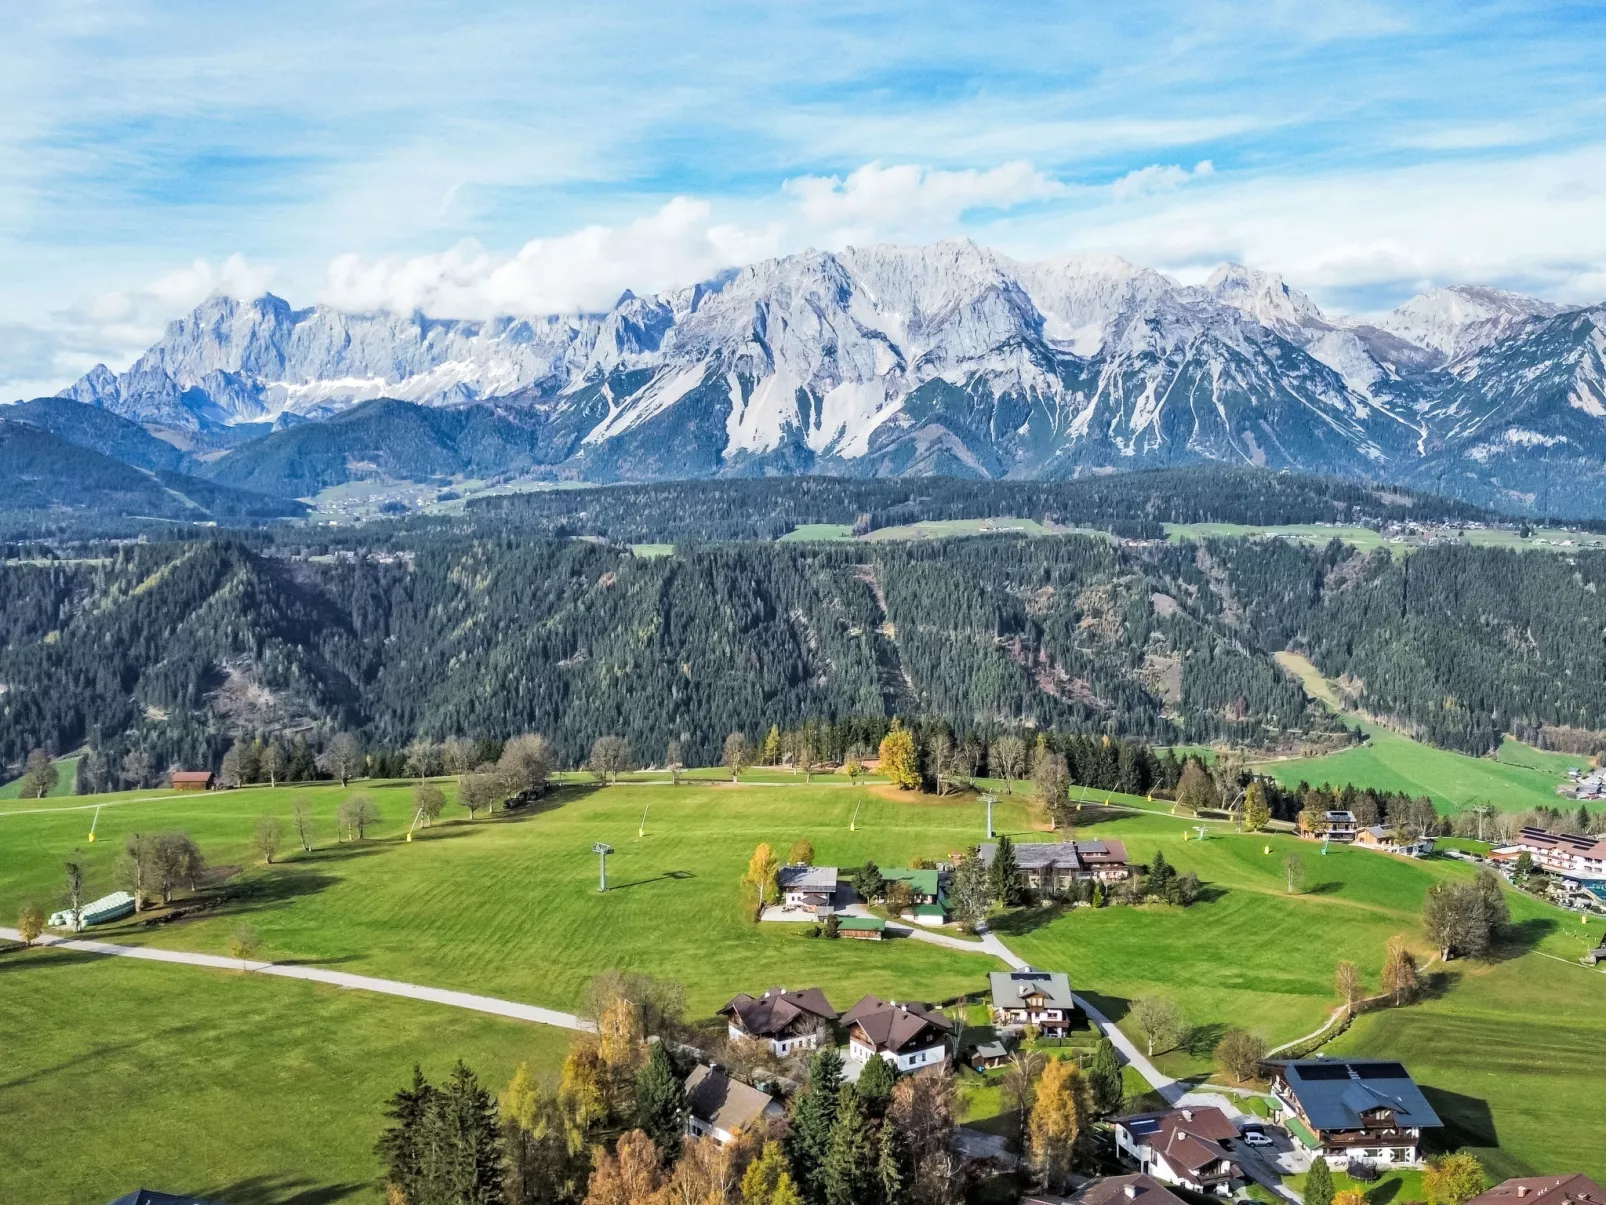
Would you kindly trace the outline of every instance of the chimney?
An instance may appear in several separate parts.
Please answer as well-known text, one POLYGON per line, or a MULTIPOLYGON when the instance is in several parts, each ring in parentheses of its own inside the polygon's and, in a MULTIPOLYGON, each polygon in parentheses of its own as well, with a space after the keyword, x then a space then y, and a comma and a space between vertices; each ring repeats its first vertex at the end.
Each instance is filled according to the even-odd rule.
POLYGON ((1518 1184, 1516 1191, 1516 1195, 1520 1198, 1527 1197, 1530 1188, 1524 1184, 1518 1184))
POLYGON ((1124 1193, 1127 1198, 1134 1201, 1138 1195, 1138 1189, 1135 1182, 1129 1182, 1124 1189, 1124 1193))
POLYGON ((1185 1121, 1191 1122, 1193 1119, 1193 1111, 1189 1109, 1182 1110, 1182 1115, 1185 1121))

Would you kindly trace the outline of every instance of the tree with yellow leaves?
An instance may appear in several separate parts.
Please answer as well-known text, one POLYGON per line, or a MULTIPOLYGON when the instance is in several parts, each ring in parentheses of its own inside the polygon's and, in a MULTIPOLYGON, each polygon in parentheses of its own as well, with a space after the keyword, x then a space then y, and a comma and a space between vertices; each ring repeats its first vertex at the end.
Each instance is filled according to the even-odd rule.
POLYGON ((609 1108, 606 1087, 606 1069, 596 1042, 581 1040, 571 1047, 562 1069, 558 1091, 558 1102, 561 1109, 571 1152, 583 1150, 588 1143, 592 1130, 608 1120, 609 1108))
POLYGON ((913 734, 903 726, 899 720, 894 719, 891 727, 879 746, 879 770, 901 789, 906 790, 917 788, 921 781, 915 744, 913 734))
POLYGON ((753 909, 753 918, 756 922, 761 915, 763 908, 778 901, 780 896, 778 885, 779 863, 769 843, 761 843, 756 848, 741 882, 744 898, 753 909))
POLYGON ((1027 1129, 1027 1149, 1032 1165, 1049 1189, 1054 1192, 1065 1185, 1079 1143, 1093 1116, 1090 1087, 1079 1068, 1069 1060, 1053 1059, 1048 1062, 1038 1083, 1027 1129))
POLYGON ((645 1205, 656 1200, 663 1182, 660 1153, 650 1137, 640 1130, 632 1130, 621 1136, 613 1153, 599 1146, 594 1153, 594 1168, 589 1182, 585 1205, 645 1205))
POLYGON ((1368 1205, 1366 1195, 1357 1189, 1346 1189, 1336 1193, 1333 1199, 1333 1205, 1368 1205))
POLYGON ((499 1100, 505 1151, 504 1188, 509 1205, 528 1205, 578 1198, 585 1182, 587 1163, 583 1143, 571 1143, 561 1105, 556 1094, 543 1086, 527 1062, 521 1062, 499 1100))
POLYGON ((741 1181, 741 1205, 782 1205, 782 1193, 788 1193, 791 1200, 799 1196, 791 1176, 789 1160, 782 1144, 771 1139, 765 1143, 759 1157, 748 1165, 741 1181))
POLYGON ((598 1019, 601 1061, 615 1080, 629 1079, 645 1061, 647 1052, 640 1010, 633 1002, 620 998, 608 1004, 598 1019))
POLYGON ((1255 832, 1265 829, 1271 818, 1271 811, 1264 787, 1257 781, 1252 781, 1245 790, 1240 822, 1244 831, 1255 832))

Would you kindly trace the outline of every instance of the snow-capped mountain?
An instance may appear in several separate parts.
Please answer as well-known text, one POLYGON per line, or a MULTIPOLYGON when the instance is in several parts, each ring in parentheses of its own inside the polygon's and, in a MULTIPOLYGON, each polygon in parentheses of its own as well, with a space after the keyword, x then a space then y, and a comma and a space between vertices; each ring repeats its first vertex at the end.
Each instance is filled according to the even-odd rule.
POLYGON ((1020 263, 964 240, 919 247, 879 246, 778 257, 655 298, 627 294, 607 313, 472 322, 294 307, 275 297, 207 300, 122 375, 97 367, 64 394, 152 425, 203 431, 220 425, 326 417, 366 399, 388 397, 439 407, 493 401, 538 443, 532 459, 595 479, 697 476, 739 472, 942 473, 1030 476, 1217 460, 1402 481, 1486 442, 1521 391, 1521 430, 1579 447, 1606 448, 1595 428, 1606 418, 1573 401, 1562 425, 1553 395, 1564 386, 1587 399, 1599 388, 1599 315, 1482 288, 1435 289, 1370 324, 1328 315, 1276 275, 1227 264, 1196 288, 1110 255, 1020 263), (1550 368, 1523 377, 1536 355, 1550 368))

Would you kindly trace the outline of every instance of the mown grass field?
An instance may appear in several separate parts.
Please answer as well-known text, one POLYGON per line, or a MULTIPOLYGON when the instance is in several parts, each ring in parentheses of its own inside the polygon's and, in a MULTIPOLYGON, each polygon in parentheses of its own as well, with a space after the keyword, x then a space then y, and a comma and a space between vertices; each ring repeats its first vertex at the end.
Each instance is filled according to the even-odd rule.
MULTIPOLYGON (((55 798, 71 796, 74 788, 78 759, 74 757, 57 759, 54 763, 58 771, 58 780, 56 786, 48 793, 47 798, 55 798)), ((0 785, 0 800, 19 799, 23 780, 19 777, 0 785)))
MULTIPOLYGON (((942 800, 829 781, 814 785, 567 786, 538 814, 467 822, 462 812, 405 843, 411 784, 353 784, 373 796, 385 818, 364 843, 335 844, 332 811, 347 793, 334 786, 106 800, 95 845, 84 843, 90 810, 42 810, 17 802, 0 807, 0 918, 10 918, 23 898, 57 904, 61 862, 75 850, 85 859, 94 891, 112 889, 112 866, 125 832, 187 829, 216 866, 243 868, 216 891, 228 897, 219 909, 154 929, 135 919, 95 930, 98 938, 220 953, 242 919, 261 933, 263 955, 575 1009, 591 974, 618 966, 681 980, 692 1011, 705 1016, 736 991, 819 984, 841 1008, 865 994, 934 1000, 983 989, 992 958, 907 940, 869 943, 809 940, 802 926, 750 923, 738 903, 737 882, 757 841, 769 841, 783 858, 795 839, 812 840, 819 864, 906 864, 916 856, 944 857, 983 838, 984 808, 970 795, 942 800), (321 825, 318 849, 268 868, 252 863, 247 843, 259 814, 288 817, 296 793, 312 798, 321 825), (613 844, 608 894, 596 893, 596 840, 613 844)), ((1220 825, 1201 843, 1185 820, 1143 813, 1088 823, 1081 836, 1122 838, 1139 861, 1162 849, 1174 866, 1199 873, 1207 888, 1193 908, 1027 909, 1002 918, 995 926, 1010 948, 1036 965, 1069 971, 1075 984, 1120 1021, 1137 995, 1165 993, 1184 1005, 1194 1028, 1186 1047, 1158 1058, 1171 1074, 1205 1076, 1214 1042, 1228 1026, 1246 1025, 1278 1044, 1317 1028, 1334 1005, 1333 967, 1350 958, 1375 985, 1388 936, 1402 932, 1420 948, 1418 909, 1430 883, 1471 872, 1450 860, 1415 862, 1347 848, 1328 853, 1295 838, 1237 834, 1220 825), (1291 849, 1306 862, 1306 889, 1289 896, 1280 864, 1291 849)), ((1510 1167, 1599 1170, 1606 1129, 1587 1087, 1606 1076, 1606 1044, 1599 1042, 1606 978, 1554 960, 1575 960, 1591 942, 1564 913, 1513 895, 1516 925, 1495 969, 1454 967, 1425 1005, 1368 1018, 1343 1040, 1387 1053, 1397 1026, 1406 1060, 1429 1086, 1473 1100, 1493 1121, 1510 1167), (1574 1128, 1563 1141, 1550 1126, 1521 1120, 1537 1090, 1574 1128), (1542 1027, 1524 1026, 1520 1011, 1525 980, 1550 999, 1542 1027), (1527 1076, 1485 1074, 1491 1042, 1505 1059, 1537 1069, 1527 1076), (1551 1080, 1544 1071, 1566 1044, 1568 1073, 1551 1080)), ((47 1125, 105 1041, 100 1023, 48 998, 29 1008, 26 1032, 43 1034, 34 1085, 64 1074, 62 1085, 0 1101, 24 1112, 29 1130, 47 1125)), ((137 970, 183 999, 181 1014, 204 1035, 211 986, 249 982, 223 973, 156 966, 137 970)), ((126 963, 84 962, 66 999, 122 999, 126 963)), ((409 1040, 436 1065, 460 1053, 467 1014, 449 1013, 409 1040)), ((995 825, 1023 840, 1045 839, 1025 798, 1004 796, 995 810, 995 825)), ((381 1096, 394 1078, 393 1060, 359 1051, 381 1096)), ((218 1079, 218 1091, 249 1091, 248 1069, 232 1064, 218 1079)), ((307 1029, 337 1043, 346 1023, 334 1017, 307 1029)), ((291 984, 251 981, 251 992, 289 993, 291 984)), ((387 1002, 340 996, 365 1013, 387 1002)), ((354 1121, 368 1143, 374 1130, 367 1114, 354 1121)))
MULTIPOLYGON (((1556 794, 1556 787, 1565 782, 1568 767, 1586 767, 1590 759, 1538 750, 1508 737, 1496 757, 1477 758, 1428 745, 1350 712, 1343 713, 1347 722, 1363 729, 1368 742, 1318 757, 1283 759, 1261 763, 1255 767, 1289 788, 1300 782, 1342 784, 1428 796, 1444 812, 1485 801, 1504 811, 1521 811, 1541 806, 1576 809, 1576 801, 1556 794)), ((1287 652, 1276 655, 1279 665, 1299 679, 1309 695, 1337 711, 1341 708, 1332 685, 1306 657, 1287 652)))
POLYGON ((59 951, 14 949, 0 956, 0 1201, 98 1205, 140 1185, 241 1205, 381 1201, 372 1144, 385 1124, 384 1101, 409 1080, 414 1061, 437 1079, 461 1056, 493 1091, 500 1091, 521 1059, 555 1073, 569 1042, 567 1032, 417 1002, 292 981, 59 951))

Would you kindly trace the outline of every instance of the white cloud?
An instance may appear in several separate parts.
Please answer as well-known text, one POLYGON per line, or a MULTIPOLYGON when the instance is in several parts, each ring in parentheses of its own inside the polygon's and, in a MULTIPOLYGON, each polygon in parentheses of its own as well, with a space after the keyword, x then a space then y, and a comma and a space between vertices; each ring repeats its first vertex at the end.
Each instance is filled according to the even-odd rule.
POLYGON ((1123 201, 1161 193, 1173 192, 1187 184, 1214 175, 1214 166, 1210 160, 1202 160, 1191 171, 1178 165, 1153 165, 1132 171, 1113 182, 1111 189, 1116 200, 1123 201))
POLYGON ((963 170, 936 170, 916 165, 867 164, 843 179, 836 176, 808 176, 786 181, 782 193, 797 203, 791 221, 827 245, 889 237, 930 237, 950 233, 966 214, 979 210, 1000 210, 1065 196, 1070 188, 1037 170, 1027 161, 1013 161, 987 171, 963 170))

